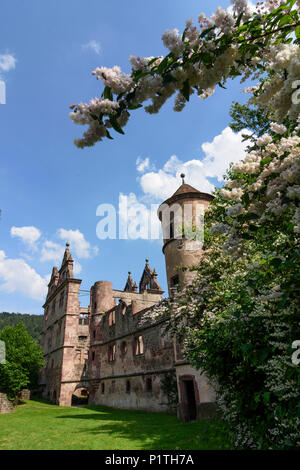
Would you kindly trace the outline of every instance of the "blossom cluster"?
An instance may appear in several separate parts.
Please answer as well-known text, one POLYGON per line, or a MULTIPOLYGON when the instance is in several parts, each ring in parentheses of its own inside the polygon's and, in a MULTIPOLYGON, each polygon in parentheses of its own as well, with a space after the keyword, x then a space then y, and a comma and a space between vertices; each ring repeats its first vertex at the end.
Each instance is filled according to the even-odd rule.
MULTIPOLYGON (((214 93, 216 86, 223 86, 229 78, 240 76, 241 83, 250 78, 259 80, 259 84, 246 88, 247 92, 251 93, 250 102, 254 100, 263 109, 270 112, 275 122, 282 122, 286 116, 296 119, 300 111, 300 100, 295 95, 300 75, 300 49, 298 43, 278 43, 282 29, 290 25, 285 23, 271 32, 272 19, 267 23, 268 14, 284 3, 280 0, 270 0, 258 3, 254 11, 251 11, 246 0, 231 0, 232 8, 225 10, 220 7, 209 18, 202 12, 198 18, 198 26, 194 25, 192 20, 187 20, 183 35, 176 29, 167 29, 162 36, 162 40, 169 53, 167 57, 140 57, 130 56, 131 74, 124 73, 119 66, 108 67, 97 67, 92 73, 109 90, 108 99, 119 104, 119 113, 145 105, 145 111, 152 114, 157 113, 168 99, 175 94, 174 111, 181 111, 189 99, 190 95, 196 92, 200 99, 206 99, 214 93), (264 48, 253 33, 253 28, 238 29, 250 24, 256 25, 259 17, 262 27, 266 25, 266 31, 262 36, 268 37, 268 44, 264 48), (227 38, 226 47, 220 45, 220 41, 223 37, 227 38), (260 43, 253 53, 249 47, 260 43), (245 47, 239 44, 242 36, 245 47), (147 100, 152 100, 148 105, 147 100)), ((90 120, 82 119, 71 112, 71 117, 75 123, 90 124, 90 120)), ((94 115, 91 102, 85 105, 84 115, 94 115)), ((282 14, 291 14, 291 0, 287 0, 290 4, 282 14)), ((92 125, 88 132, 90 136, 98 127, 92 125)), ((297 25, 297 17, 294 9, 293 24, 297 25)), ((120 120, 119 127, 123 127, 127 121, 120 120)), ((85 145, 85 140, 78 140, 81 146, 85 145)), ((110 127, 100 121, 97 125, 110 127)), ((77 108, 80 113, 81 103, 77 108)), ((87 141, 86 145, 90 145, 91 141, 87 141)))

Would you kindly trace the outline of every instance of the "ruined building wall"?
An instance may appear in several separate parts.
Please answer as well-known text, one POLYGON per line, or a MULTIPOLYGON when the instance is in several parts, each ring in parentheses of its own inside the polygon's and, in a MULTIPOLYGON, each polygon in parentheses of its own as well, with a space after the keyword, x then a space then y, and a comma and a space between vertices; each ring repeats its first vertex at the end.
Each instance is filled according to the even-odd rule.
MULTIPOLYGON (((140 325, 141 317, 147 313, 147 308, 142 310, 140 308, 143 299, 130 301, 127 294, 127 304, 123 301, 105 313, 97 323, 97 332, 90 330, 91 344, 89 356, 89 374, 92 384, 90 398, 90 403, 99 404, 120 408, 133 409, 142 409, 152 411, 170 411, 168 398, 163 392, 161 386, 161 380, 170 372, 174 374, 174 353, 172 340, 161 333, 161 325, 140 325)), ((150 300, 148 295, 144 303, 148 304, 150 300)))

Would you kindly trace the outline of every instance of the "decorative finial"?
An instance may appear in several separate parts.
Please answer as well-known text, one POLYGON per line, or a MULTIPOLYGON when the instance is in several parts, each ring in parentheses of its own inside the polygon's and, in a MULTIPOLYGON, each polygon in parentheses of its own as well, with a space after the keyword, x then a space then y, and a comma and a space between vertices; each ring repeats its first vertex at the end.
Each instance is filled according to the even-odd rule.
POLYGON ((71 245, 67 242, 66 245, 67 248, 71 245))
POLYGON ((185 178, 185 174, 183 172, 180 176, 182 179, 182 184, 186 183, 185 182, 184 179, 185 178))
POLYGON ((128 271, 128 275, 130 276, 131 275, 131 271, 128 271))
POLYGON ((146 263, 147 265, 149 261, 149 259, 148 258, 145 259, 146 263))

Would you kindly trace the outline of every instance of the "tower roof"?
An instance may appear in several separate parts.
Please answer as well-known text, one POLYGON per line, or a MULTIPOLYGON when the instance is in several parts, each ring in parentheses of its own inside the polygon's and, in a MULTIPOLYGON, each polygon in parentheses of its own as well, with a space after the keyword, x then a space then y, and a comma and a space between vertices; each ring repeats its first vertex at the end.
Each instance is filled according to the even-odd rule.
POLYGON ((175 196, 182 194, 191 193, 196 193, 201 194, 199 190, 196 189, 190 185, 185 183, 183 183, 176 191, 171 197, 172 198, 175 196))
POLYGON ((181 173, 182 183, 173 195, 163 202, 158 209, 158 216, 161 221, 161 209, 164 204, 170 205, 174 203, 179 200, 185 199, 190 200, 196 199, 197 200, 205 200, 209 202, 215 198, 210 194, 201 192, 189 184, 185 183, 184 179, 185 175, 181 173))
POLYGON ((134 282, 131 276, 131 273, 132 272, 128 271, 128 276, 124 290, 124 291, 131 292, 135 292, 137 291, 137 287, 136 282, 134 282))

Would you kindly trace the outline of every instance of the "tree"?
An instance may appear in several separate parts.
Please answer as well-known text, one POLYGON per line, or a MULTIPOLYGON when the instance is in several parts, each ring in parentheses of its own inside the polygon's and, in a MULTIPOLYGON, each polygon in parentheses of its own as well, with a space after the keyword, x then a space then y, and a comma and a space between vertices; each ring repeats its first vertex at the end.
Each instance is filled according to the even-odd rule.
POLYGON ((228 125, 234 132, 238 132, 246 129, 252 131, 252 134, 242 134, 243 140, 248 140, 250 139, 255 142, 255 137, 260 137, 269 130, 271 121, 265 111, 261 109, 258 109, 253 106, 242 105, 237 102, 233 102, 230 111, 230 115, 233 121, 228 125))
POLYGON ((0 390, 8 395, 10 399, 16 399, 20 391, 25 387, 36 383, 36 376, 38 372, 44 365, 43 356, 43 352, 41 348, 33 339, 29 334, 23 324, 20 323, 13 327, 7 325, 0 333, 0 340, 4 341, 6 352, 6 364, 0 364, 0 390))
POLYGON ((215 190, 215 198, 205 216, 205 254, 198 268, 195 281, 177 294, 173 299, 165 300, 153 310, 151 319, 166 318, 166 329, 183 341, 186 356, 197 369, 201 369, 217 386, 217 401, 224 418, 228 422, 237 446, 243 448, 279 449, 296 447, 299 443, 299 391, 300 369, 292 362, 293 344, 300 336, 300 211, 299 207, 300 191, 300 122, 289 121, 288 126, 271 122, 267 133, 255 139, 254 145, 248 149, 245 159, 231 167, 227 173, 225 187, 215 190))
POLYGON ((74 123, 90 126, 81 139, 76 139, 75 144, 79 147, 91 146, 105 137, 112 139, 109 130, 111 128, 124 135, 123 128, 129 119, 131 111, 141 107, 150 99, 152 103, 145 106, 146 112, 157 113, 165 102, 176 93, 174 111, 181 111, 190 98, 190 95, 196 92, 200 99, 205 99, 213 93, 216 86, 224 88, 227 80, 240 77, 242 82, 249 78, 258 80, 258 85, 246 89, 251 95, 250 102, 254 102, 270 114, 271 120, 282 121, 287 116, 292 119, 297 118, 300 107, 297 93, 300 85, 299 70, 300 19, 298 10, 299 0, 289 0, 285 3, 280 0, 269 0, 258 5, 255 12, 251 13, 248 8, 246 0, 233 0, 233 14, 219 7, 209 20, 203 12, 198 16, 199 30, 189 19, 182 35, 176 30, 167 30, 162 37, 164 44, 170 51, 165 57, 130 57, 132 69, 130 74, 123 73, 118 65, 112 68, 98 67, 93 72, 97 79, 101 79, 104 85, 104 90, 100 98, 94 98, 88 103, 80 103, 72 106, 70 116, 74 123), (291 34, 295 32, 295 40, 291 34))

